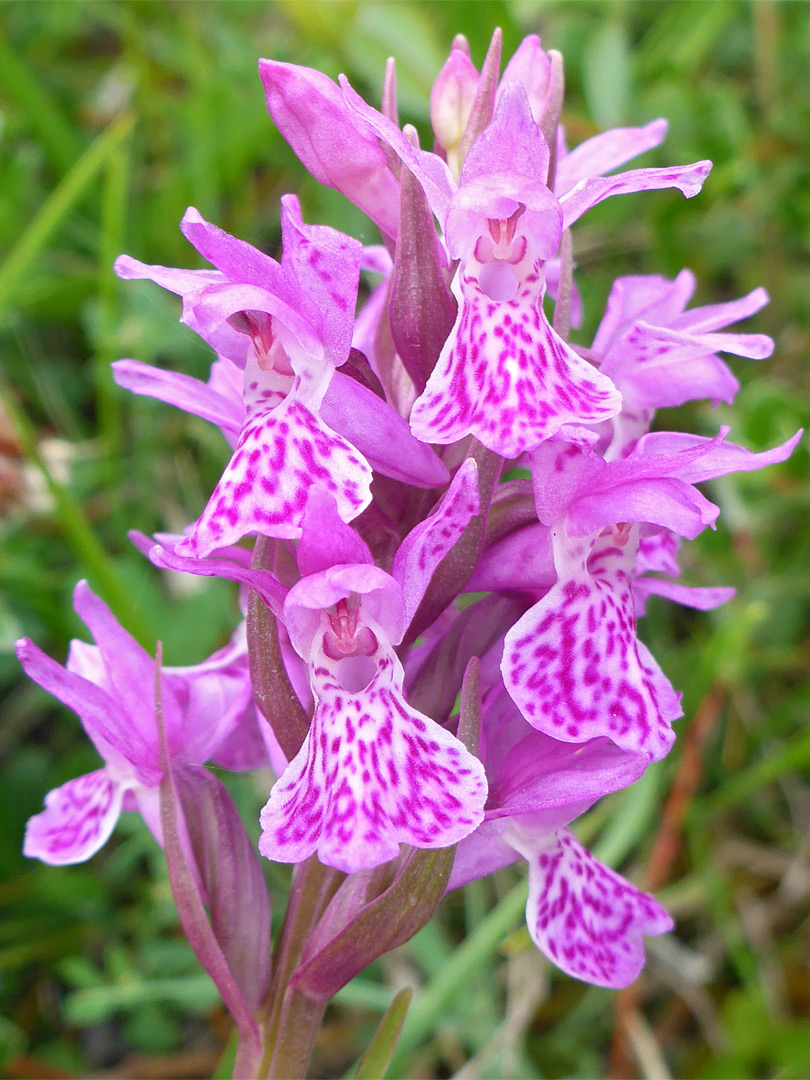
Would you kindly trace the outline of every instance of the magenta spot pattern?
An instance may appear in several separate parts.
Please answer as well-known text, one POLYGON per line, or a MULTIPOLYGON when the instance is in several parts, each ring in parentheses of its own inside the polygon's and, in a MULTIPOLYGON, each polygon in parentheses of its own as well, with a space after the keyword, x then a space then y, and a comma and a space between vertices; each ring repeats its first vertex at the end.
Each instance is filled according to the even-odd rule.
POLYGON ((309 489, 314 485, 322 486, 335 498, 340 516, 347 521, 357 516, 370 502, 371 468, 353 446, 327 426, 317 414, 296 398, 294 388, 285 401, 271 410, 258 409, 249 416, 227 468, 190 536, 176 547, 179 554, 201 558, 251 533, 284 538, 299 537, 309 489))
POLYGON ((622 399, 611 381, 573 351, 551 328, 541 307, 544 288, 542 264, 538 259, 524 276, 514 297, 507 301, 491 300, 477 282, 479 265, 472 259, 461 275, 461 299, 459 315, 422 396, 415 402, 410 419, 413 434, 427 442, 449 444, 471 433, 493 452, 511 459, 555 434, 565 422, 595 424, 618 414, 622 399))
POLYGON ((505 638, 502 668, 505 686, 530 725, 561 741, 581 742, 604 735, 625 751, 647 755, 653 761, 665 756, 675 738, 670 723, 682 714, 677 695, 647 649, 637 639, 633 591, 635 544, 616 545, 611 530, 591 554, 587 542, 570 542, 560 530, 552 530, 559 581, 512 628, 505 638), (566 543, 570 550, 560 553, 566 543))
POLYGON ((23 851, 26 856, 39 858, 52 865, 66 865, 84 861, 100 849, 109 837, 120 814, 125 789, 110 777, 105 768, 72 780, 49 792, 45 798, 45 810, 28 820, 23 851))
POLYGON ((637 977, 644 964, 643 935, 655 935, 671 930, 674 922, 652 896, 637 889, 594 857, 567 828, 562 830, 532 846, 524 841, 522 845, 529 863, 529 896, 527 906, 527 924, 533 941, 557 967, 571 975, 597 985, 614 988, 626 987, 637 977))
POLYGON ((283 862, 298 862, 317 852, 320 861, 348 873, 378 865, 396 857, 401 843, 421 848, 444 848, 469 835, 482 821, 487 789, 483 766, 454 735, 408 705, 402 692, 403 669, 393 651, 382 644, 372 656, 376 668, 368 685, 360 691, 346 691, 339 676, 339 661, 330 661, 321 648, 309 669, 316 706, 309 734, 298 754, 275 785, 261 816, 260 850, 266 857, 283 862))

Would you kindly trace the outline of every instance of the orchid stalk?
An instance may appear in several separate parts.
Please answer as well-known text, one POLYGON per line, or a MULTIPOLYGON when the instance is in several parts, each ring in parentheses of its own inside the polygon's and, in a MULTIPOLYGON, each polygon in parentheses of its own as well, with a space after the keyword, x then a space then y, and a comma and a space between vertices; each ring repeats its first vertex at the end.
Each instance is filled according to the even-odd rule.
MULTIPOLYGON (((381 109, 312 69, 262 59, 259 66, 271 118, 314 177, 352 200, 380 230, 380 244, 365 246, 326 224, 305 222, 295 194, 281 198, 282 257, 277 261, 187 210, 180 228, 210 269, 174 269, 119 256, 115 270, 123 279, 146 279, 182 298, 182 320, 213 350, 208 381, 123 358, 112 366, 118 385, 209 420, 223 432, 222 478, 183 534, 131 535, 136 546, 162 571, 225 578, 237 584, 243 617, 228 644, 195 666, 174 669, 147 655, 82 581, 73 601, 95 642, 74 641, 64 668, 25 638, 17 648, 25 672, 76 712, 101 758, 100 768, 51 792, 26 830, 25 854, 56 866, 89 860, 109 838, 122 811, 138 811, 165 852, 182 926, 234 1019, 240 1040, 235 1076, 304 1077, 328 1000, 371 962, 411 937, 431 918, 446 892, 516 862, 528 864, 527 931, 538 949, 566 975, 612 989, 631 984, 644 964, 644 937, 669 932, 674 923, 658 901, 594 858, 570 828, 600 798, 624 789, 671 750, 682 714, 679 695, 637 632, 651 593, 706 611, 732 599, 733 589, 678 582, 680 546, 714 525, 720 510, 697 488, 704 480, 786 461, 800 435, 757 455, 727 439, 666 431, 666 409, 693 400, 732 401, 739 384, 720 353, 764 360, 774 346, 763 334, 726 331, 768 302, 764 289, 727 303, 687 308, 697 285, 692 273, 617 278, 590 346, 569 340, 582 315, 571 243, 580 217, 605 198, 665 189, 696 197, 712 163, 614 171, 664 141, 666 121, 605 132, 569 151, 562 123, 563 59, 529 35, 501 72, 501 39, 496 30, 480 73, 459 35, 431 93, 432 149, 422 150, 414 128, 399 125, 394 61, 389 62, 381 109), (226 789, 208 767, 273 771, 256 849, 226 789), (273 945, 263 860, 292 865, 288 905, 273 945)), ((361 1072, 390 1059, 407 1002, 402 1001, 383 1022, 361 1072)))

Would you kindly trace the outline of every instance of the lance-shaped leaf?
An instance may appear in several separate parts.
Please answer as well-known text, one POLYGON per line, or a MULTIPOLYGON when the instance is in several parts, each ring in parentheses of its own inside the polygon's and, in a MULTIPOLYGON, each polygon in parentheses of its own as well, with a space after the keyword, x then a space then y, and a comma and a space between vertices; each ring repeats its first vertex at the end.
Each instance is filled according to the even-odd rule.
POLYGON ((202 766, 175 764, 172 769, 192 853, 206 896, 212 929, 236 983, 252 1012, 259 1008, 269 988, 271 951, 271 921, 270 904, 258 855, 229 794, 219 779, 202 766))
POLYGON ((366 896, 373 881, 374 870, 351 875, 341 886, 307 944, 301 964, 291 979, 291 986, 317 1001, 328 1000, 375 959, 408 940, 430 920, 444 893, 452 867, 454 847, 436 850, 410 850, 400 858, 394 880, 381 894, 358 906, 357 901, 366 896))
POLYGON ((397 993, 385 1013, 370 1043, 359 1062, 355 1075, 356 1080, 378 1080, 383 1077, 390 1063, 404 1024, 405 1019, 412 996, 412 989, 405 988, 397 993))
POLYGON ((409 170, 403 169, 401 181, 400 228, 394 262, 389 313, 392 337, 404 365, 419 393, 423 390, 456 319, 457 305, 448 285, 445 271, 446 259, 434 227, 433 216, 421 185, 409 170))
MULTIPOLYGON (((203 967, 215 983, 241 1034, 259 1046, 259 1032, 250 1007, 205 911, 202 874, 205 869, 197 865, 188 831, 168 750, 161 698, 160 651, 159 646, 156 664, 156 711, 163 776, 160 787, 160 818, 170 883, 181 924, 191 947, 203 967)), ((216 895, 218 887, 212 882, 212 892, 216 895)), ((194 785, 202 791, 202 785, 194 785)))

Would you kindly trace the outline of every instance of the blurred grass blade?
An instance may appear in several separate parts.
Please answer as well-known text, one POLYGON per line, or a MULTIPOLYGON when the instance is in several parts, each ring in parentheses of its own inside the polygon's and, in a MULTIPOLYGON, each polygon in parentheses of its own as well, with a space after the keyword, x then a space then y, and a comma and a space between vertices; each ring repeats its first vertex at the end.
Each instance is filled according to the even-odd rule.
POLYGON ((359 1061, 354 1080, 380 1080, 384 1077, 390 1063, 400 1035, 412 997, 412 991, 407 987, 397 993, 383 1016, 377 1029, 369 1045, 359 1061))
POLYGON ((695 820, 702 822, 722 811, 726 811, 743 802, 762 788, 787 776, 800 774, 810 766, 810 732, 804 732, 787 743, 783 748, 771 752, 769 757, 758 760, 738 774, 726 778, 722 786, 693 803, 692 814, 695 820))
POLYGON ((79 159, 42 205, 0 268, 0 322, 24 286, 26 273, 41 253, 54 231, 65 219, 70 209, 99 171, 118 151, 132 129, 134 122, 133 114, 124 113, 106 128, 79 159))
POLYGON ((392 1061, 395 1067, 400 1065, 405 1055, 429 1035, 436 1025, 437 1018, 443 1015, 448 1004, 459 991, 468 986, 470 980, 478 970, 490 961, 495 950, 524 911, 528 894, 528 880, 523 880, 513 888, 458 947, 444 966, 427 985, 408 1013, 392 1061))
POLYGON ((660 804, 664 775, 660 762, 649 766, 643 776, 622 793, 620 807, 614 813, 593 849, 593 854, 610 867, 617 868, 636 847, 648 831, 651 820, 655 819, 656 809, 660 804))
POLYGON ((0 32, 0 92, 9 101, 14 101, 25 114, 29 123, 40 139, 53 165, 62 173, 67 172, 82 150, 82 141, 76 134, 70 122, 47 91, 43 80, 37 77, 0 32))
POLYGON ((121 436, 121 396, 113 381, 110 364, 115 359, 119 334, 120 312, 118 281, 113 269, 114 260, 124 248, 131 181, 131 154, 129 141, 125 139, 120 145, 118 152, 107 157, 104 169, 104 183, 101 202, 101 227, 98 251, 98 304, 95 338, 95 353, 93 367, 99 425, 110 456, 117 460, 121 436))
POLYGON ((0 399, 26 457, 41 473, 54 502, 56 515, 65 538, 85 570, 91 585, 109 604, 121 623, 143 644, 149 644, 152 639, 149 631, 137 613, 130 590, 118 574, 87 520, 81 507, 67 486, 62 484, 55 478, 39 448, 34 427, 24 412, 18 405, 5 379, 0 374, 0 399))

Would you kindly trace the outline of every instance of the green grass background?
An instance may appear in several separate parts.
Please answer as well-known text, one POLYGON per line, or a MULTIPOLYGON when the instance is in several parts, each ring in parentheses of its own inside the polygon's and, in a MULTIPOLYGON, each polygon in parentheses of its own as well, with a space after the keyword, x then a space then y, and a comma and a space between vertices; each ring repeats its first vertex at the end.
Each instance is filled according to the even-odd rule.
MULTIPOLYGON (((568 92, 564 118, 572 145, 606 127, 669 117, 670 137, 648 164, 712 158, 716 167, 697 200, 663 192, 612 200, 590 213, 574 235, 589 338, 616 273, 696 271, 699 303, 731 298, 764 284, 772 302, 751 326, 777 340, 771 361, 732 361, 743 386, 734 408, 687 407, 659 421, 708 434, 729 421, 734 439, 758 450, 790 435, 810 414, 807 356, 810 343, 810 8, 804 3, 482 0, 476 3, 321 2, 8 0, 0 5, 0 464, 0 673, 4 700, 0 747, 0 1068, 9 1076, 204 1076, 227 1067, 229 1025, 178 929, 161 855, 138 819, 123 820, 107 849, 86 865, 57 871, 25 860, 19 854, 23 827, 48 789, 97 764, 75 718, 20 675, 11 646, 24 633, 61 659, 80 628, 69 604, 74 581, 85 575, 145 644, 161 637, 168 663, 194 663, 224 641, 236 617, 233 589, 215 581, 196 588, 162 578, 127 544, 126 529, 177 529, 199 513, 225 459, 219 434, 205 423, 116 389, 108 362, 124 355, 204 376, 211 358, 206 347, 177 323, 178 303, 149 283, 118 283, 111 266, 118 252, 169 265, 200 265, 176 226, 189 203, 224 228, 272 252, 278 244, 278 196, 296 190, 308 220, 331 223, 371 243, 375 232, 356 209, 308 177, 267 117, 255 62, 262 54, 348 75, 357 88, 377 100, 386 56, 397 56, 401 113, 426 135, 428 91, 456 32, 465 32, 479 64, 494 25, 503 26, 506 57, 529 31, 565 55, 568 92)), ((640 883, 676 777, 696 785, 661 896, 678 921, 675 937, 652 945, 637 1001, 628 1003, 634 1049, 611 1057, 618 996, 561 977, 533 950, 521 925, 522 875, 511 870, 447 899, 435 921, 411 943, 355 980, 330 1011, 314 1064, 320 1076, 343 1076, 364 1046, 397 986, 419 987, 393 1075, 488 1077, 807 1077, 810 1073, 808 688, 810 569, 807 444, 784 466, 708 486, 723 512, 719 529, 687 547, 685 578, 691 584, 735 584, 738 598, 713 614, 686 613, 654 599, 642 633, 685 698, 677 748, 637 786, 598 807, 582 826, 599 855, 640 883), (698 709, 711 716, 697 770, 681 757, 685 733, 698 709)), ((266 794, 267 778, 236 779, 233 792, 251 822, 266 794)), ((276 916, 283 910, 286 871, 267 867, 276 916)))

